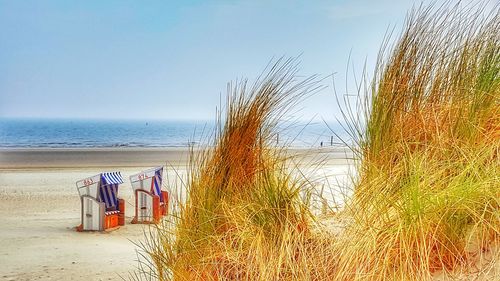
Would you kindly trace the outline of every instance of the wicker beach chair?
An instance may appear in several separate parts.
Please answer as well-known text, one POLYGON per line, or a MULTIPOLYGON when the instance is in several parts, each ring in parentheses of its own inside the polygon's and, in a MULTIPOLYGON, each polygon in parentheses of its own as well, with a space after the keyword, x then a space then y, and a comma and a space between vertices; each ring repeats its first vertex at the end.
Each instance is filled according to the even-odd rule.
POLYGON ((168 213, 168 192, 161 189, 162 186, 163 166, 157 167, 146 170, 134 175, 130 176, 130 180, 135 196, 135 215, 131 223, 158 223, 162 217, 168 213))
POLYGON ((118 186, 124 182, 120 172, 106 172, 76 182, 77 189, 79 193, 81 201, 81 223, 77 228, 78 231, 100 231, 109 230, 124 225, 125 209, 125 203, 123 199, 118 198, 118 186))

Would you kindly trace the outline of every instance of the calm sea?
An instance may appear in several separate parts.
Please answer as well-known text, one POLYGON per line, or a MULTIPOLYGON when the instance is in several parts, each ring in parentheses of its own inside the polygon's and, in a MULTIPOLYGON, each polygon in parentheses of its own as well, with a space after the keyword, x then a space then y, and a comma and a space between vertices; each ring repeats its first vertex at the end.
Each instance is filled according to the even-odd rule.
MULTIPOLYGON (((74 148, 97 147, 184 147, 190 144, 205 143, 213 130, 213 121, 184 121, 132 120, 65 120, 59 119, 55 120, 41 119, 0 119, 0 148, 74 148)), ((297 147, 311 147, 323 145, 331 145, 332 132, 323 122, 305 125, 306 124, 283 125, 276 137, 276 141, 281 144, 285 143, 297 147)), ((337 126, 329 125, 339 131, 337 126)), ((334 145, 339 141, 334 138, 334 145)))

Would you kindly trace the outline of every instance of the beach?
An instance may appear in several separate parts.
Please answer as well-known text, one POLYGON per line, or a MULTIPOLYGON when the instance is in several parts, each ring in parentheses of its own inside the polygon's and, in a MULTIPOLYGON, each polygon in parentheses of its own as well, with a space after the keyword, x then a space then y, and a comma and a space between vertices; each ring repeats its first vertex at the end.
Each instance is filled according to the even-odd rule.
MULTIPOLYGON (((0 265, 0 279, 5 280, 113 280, 126 277, 137 268, 137 247, 133 244, 140 241, 149 226, 129 224, 134 214, 133 195, 128 177, 146 168, 166 164, 167 179, 175 180, 176 176, 186 171, 190 151, 186 148, 118 148, 60 149, 0 149, 0 265), (106 171, 120 171, 125 181, 120 187, 119 194, 126 202, 126 224, 119 229, 109 232, 79 233, 74 229, 80 222, 80 201, 75 185, 76 181, 106 171)), ((305 149, 289 149, 291 154, 296 156, 298 164, 322 163, 312 169, 320 176, 326 173, 335 177, 345 177, 350 166, 345 158, 352 156, 343 148, 305 149)))
MULTIPOLYGON (((142 242, 144 231, 148 231, 148 225, 129 224, 134 215, 133 194, 128 176, 153 166, 165 165, 168 183, 164 184, 164 188, 169 189, 169 184, 175 182, 178 177, 185 174, 190 152, 187 148, 121 148, 61 149, 0 149, 0 265, 0 280, 116 280, 122 277, 126 279, 137 269, 138 264, 137 247, 134 243, 142 242), (75 185, 76 181, 106 171, 120 171, 125 181, 120 187, 119 194, 126 202, 126 224, 118 229, 107 232, 78 232, 74 229, 80 222, 80 201, 75 185)), ((331 187, 337 184, 347 184, 347 174, 353 170, 352 162, 345 159, 353 156, 345 150, 337 148, 307 149, 288 149, 304 173, 326 179, 331 187), (321 163, 316 166, 309 163, 321 163)), ((484 281, 498 275, 498 262, 485 277, 484 281)), ((324 195, 328 200, 335 196, 327 187, 324 195)), ((443 275, 437 274, 435 280, 447 280, 443 275)), ((459 280, 467 280, 466 276, 460 276, 459 280)))

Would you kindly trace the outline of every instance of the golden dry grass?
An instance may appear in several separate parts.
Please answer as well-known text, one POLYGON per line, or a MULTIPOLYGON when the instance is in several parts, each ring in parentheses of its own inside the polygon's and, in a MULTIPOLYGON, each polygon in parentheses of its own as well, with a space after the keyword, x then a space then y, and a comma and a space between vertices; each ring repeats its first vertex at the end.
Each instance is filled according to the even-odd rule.
POLYGON ((325 254, 322 260, 316 256, 321 253, 331 251, 331 237, 311 232, 311 225, 314 219, 300 198, 299 193, 308 182, 286 161, 284 150, 270 145, 276 123, 292 107, 319 87, 315 76, 299 80, 296 74, 296 60, 278 60, 250 87, 246 81, 228 85, 228 97, 226 113, 218 121, 218 129, 212 146, 197 154, 192 154, 188 182, 186 186, 187 200, 182 205, 177 217, 171 222, 166 222, 150 233, 145 243, 140 245, 145 249, 149 268, 143 268, 153 279, 168 280, 257 280, 298 279, 321 280, 330 274, 332 254, 325 254))
POLYGON ((416 9, 408 16, 405 29, 392 49, 382 49, 374 79, 364 99, 367 109, 363 119, 351 120, 352 136, 358 142, 355 149, 360 160, 354 194, 343 214, 349 222, 343 234, 338 237, 337 248, 344 250, 336 259, 339 269, 334 276, 334 280, 428 280, 437 271, 473 271, 475 265, 489 249, 489 245, 500 238, 500 164, 498 156, 500 145, 500 106, 500 16, 498 6, 486 17, 479 7, 445 6, 437 8, 433 7, 416 9))
POLYGON ((308 180, 288 162, 282 150, 269 144, 276 123, 291 108, 318 87, 314 77, 297 80, 295 60, 277 61, 251 87, 244 81, 229 86, 226 114, 218 119, 218 128, 211 146, 198 155, 193 153, 186 186, 187 198, 176 214, 148 234, 142 246, 144 260, 139 278, 167 280, 430 280, 436 272, 473 274, 476 264, 488 265, 487 257, 492 245, 500 240, 500 163, 498 158, 500 146, 500 43, 500 17, 498 4, 486 17, 479 6, 447 6, 423 7, 412 11, 408 16, 404 30, 392 48, 383 45, 372 83, 360 97, 366 108, 365 112, 344 112, 355 144, 353 148, 359 160, 353 195, 346 200, 344 209, 335 216, 343 225, 342 230, 330 235, 315 224, 315 220, 298 194, 307 184, 308 180))

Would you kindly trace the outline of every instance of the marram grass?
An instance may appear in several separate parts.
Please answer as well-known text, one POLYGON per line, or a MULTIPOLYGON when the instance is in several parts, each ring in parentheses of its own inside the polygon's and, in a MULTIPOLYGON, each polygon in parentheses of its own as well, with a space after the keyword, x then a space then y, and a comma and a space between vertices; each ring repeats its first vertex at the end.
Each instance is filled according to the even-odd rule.
POLYGON ((251 86, 245 81, 228 85, 228 99, 225 115, 218 119, 218 127, 212 145, 202 151, 192 155, 186 187, 187 200, 181 204, 179 212, 172 222, 166 222, 148 234, 146 241, 141 246, 145 251, 146 263, 141 263, 143 274, 136 277, 166 280, 323 280, 332 274, 332 248, 331 237, 311 231, 314 219, 299 195, 308 183, 286 160, 286 152, 271 145, 275 124, 298 102, 318 88, 317 77, 299 78, 296 74, 296 63, 294 59, 278 61, 270 66, 262 76, 251 86))
POLYGON ((357 142, 355 150, 360 160, 353 194, 343 214, 348 222, 345 231, 339 236, 335 247, 343 251, 336 258, 338 269, 332 279, 337 280, 428 280, 437 272, 472 274, 493 243, 498 243, 500 236, 500 164, 499 160, 500 138, 500 16, 498 6, 486 17, 479 7, 448 7, 416 9, 408 16, 405 29, 391 50, 382 49, 374 79, 363 99, 367 109, 361 119, 351 120, 352 136, 357 142))
POLYGON ((277 61, 251 87, 245 81, 229 86, 226 115, 218 119, 219 127, 209 148, 191 155, 185 202, 181 202, 179 211, 148 234, 141 247, 143 260, 137 278, 160 280, 429 280, 441 271, 451 278, 462 276, 474 278, 487 269, 499 256, 491 254, 492 246, 500 241, 500 100, 500 17, 498 5, 489 13, 479 7, 463 7, 447 5, 441 7, 419 8, 410 13, 403 31, 392 48, 382 46, 373 81, 360 96, 366 111, 345 113, 355 144, 353 149, 359 160, 352 194, 336 217, 343 226, 332 235, 321 230, 298 194, 309 181, 286 161, 286 153, 270 144, 275 125, 284 114, 317 87, 314 77, 301 80, 297 78, 295 61, 277 61))

